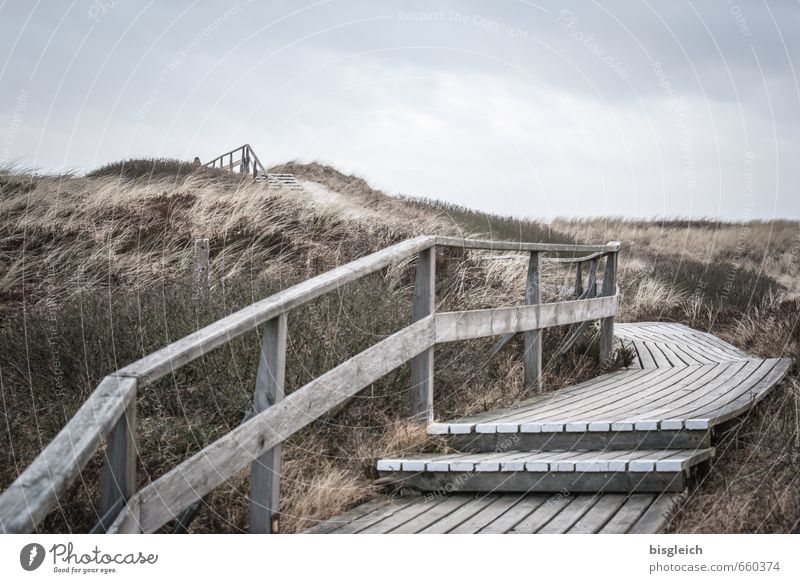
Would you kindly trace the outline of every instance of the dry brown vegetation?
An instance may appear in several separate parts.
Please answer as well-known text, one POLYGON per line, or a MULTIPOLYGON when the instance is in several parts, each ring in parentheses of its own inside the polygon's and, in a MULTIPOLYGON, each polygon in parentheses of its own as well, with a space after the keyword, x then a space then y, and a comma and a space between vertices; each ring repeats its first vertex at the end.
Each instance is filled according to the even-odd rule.
MULTIPOLYGON (((494 216, 427 200, 388 197, 361 180, 322 165, 290 163, 277 168, 312 184, 305 192, 275 191, 236 176, 149 161, 129 161, 83 177, 34 176, 9 170, 0 173, 0 263, 0 386, 5 424, 0 459, 0 489, 8 485, 60 428, 105 374, 240 307, 330 268, 419 233, 470 234, 529 241, 624 242, 620 280, 624 320, 675 320, 714 332, 756 355, 798 354, 798 223, 728 224, 607 220, 539 222, 494 216), (209 301, 200 303, 191 298, 192 243, 201 236, 211 238, 212 288, 209 301)), ((377 457, 445 447, 404 420, 409 379, 403 366, 358 395, 348 406, 300 431, 284 447, 282 530, 297 531, 378 493, 373 467, 377 457)), ((694 490, 672 528, 678 530, 787 530, 800 511, 791 467, 798 467, 797 390, 779 392, 726 437, 727 446, 700 489, 694 490), (750 501, 747 512, 734 517, 726 505, 734 496, 750 501), (746 468, 737 474, 724 464, 746 468), (779 420, 767 429, 763 419, 779 420)), ((156 477, 238 424, 249 407, 258 356, 258 335, 250 333, 142 391, 138 398, 140 484, 156 477)), ((296 388, 408 323, 414 264, 403 262, 293 312, 289 321, 288 390, 296 388)), ((524 397, 518 338, 487 363, 485 358, 494 338, 437 348, 436 412, 442 418, 483 410, 524 397)), ((441 309, 464 309, 520 303, 524 284, 524 257, 440 251, 437 293, 441 309)), ((195 532, 236 532, 247 529, 248 472, 244 471, 210 494, 190 529, 195 532)), ((97 521, 99 454, 42 526, 47 532, 84 531, 97 521)), ((550 360, 568 331, 558 328, 545 334, 545 385, 551 389, 597 374, 596 347, 590 335, 560 360, 550 360)), ((551 265, 545 272, 546 299, 554 299, 560 285, 569 284, 572 273, 551 265)))

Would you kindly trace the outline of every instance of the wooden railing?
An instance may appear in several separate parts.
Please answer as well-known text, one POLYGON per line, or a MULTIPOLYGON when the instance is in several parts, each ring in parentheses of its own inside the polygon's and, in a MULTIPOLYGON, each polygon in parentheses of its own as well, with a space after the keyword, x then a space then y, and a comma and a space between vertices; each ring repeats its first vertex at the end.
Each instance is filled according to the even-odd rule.
POLYGON ((225 153, 204 164, 204 166, 214 169, 218 169, 254 175, 266 174, 266 170, 249 144, 245 145, 225 153))
POLYGON ((435 344, 520 332, 524 334, 525 381, 530 387, 541 384, 541 329, 601 319, 601 360, 610 358, 618 300, 616 292, 616 259, 620 243, 601 245, 569 245, 503 242, 420 235, 334 269, 253 304, 191 334, 107 376, 52 442, 0 497, 0 529, 6 532, 29 532, 41 522, 103 442, 107 442, 101 488, 99 529, 111 532, 154 532, 241 469, 251 464, 251 532, 275 532, 275 516, 279 507, 280 444, 299 430, 339 406, 373 382, 404 363, 411 361, 410 415, 424 423, 433 421, 433 365, 435 344), (202 355, 263 324, 264 329, 254 395, 255 414, 232 431, 137 491, 136 486, 136 389, 161 378, 202 355), (293 308, 413 255, 418 255, 411 324, 284 397, 287 317, 293 308), (530 256, 524 305, 481 310, 435 313, 435 280, 437 247, 527 252, 530 256), (582 264, 590 262, 589 286, 594 283, 599 258, 606 257, 602 297, 579 295, 577 300, 540 304, 540 265, 543 253, 591 253, 582 257, 547 258, 552 261, 577 263, 576 292, 582 288, 582 264))

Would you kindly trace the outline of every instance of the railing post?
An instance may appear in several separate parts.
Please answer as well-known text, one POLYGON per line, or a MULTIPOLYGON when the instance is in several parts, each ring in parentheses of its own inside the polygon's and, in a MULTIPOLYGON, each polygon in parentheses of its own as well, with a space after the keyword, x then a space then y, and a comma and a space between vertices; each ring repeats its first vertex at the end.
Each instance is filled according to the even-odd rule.
MULTIPOLYGON (((251 469, 250 533, 275 533, 279 531, 278 525, 280 502, 281 446, 278 445, 263 454, 252 463, 251 469)), ((262 342, 254 394, 254 407, 256 414, 283 399, 284 391, 286 352, 287 318, 285 313, 266 322, 262 342)))
MULTIPOLYGON (((411 377, 410 416, 426 424, 433 422, 433 376, 434 348, 432 347, 411 359, 411 377)), ((436 245, 419 252, 417 263, 416 277, 412 307, 412 323, 420 320, 435 312, 435 297, 436 245)))
POLYGON ((597 296, 597 274, 598 260, 599 259, 595 258, 590 261, 590 266, 588 279, 587 283, 588 291, 587 298, 593 298, 597 296))
MULTIPOLYGON (((606 364, 610 361, 613 350, 614 324, 614 315, 601 320, 600 335, 600 364, 606 364)), ((602 292, 602 296, 612 296, 616 294, 616 280, 617 252, 613 251, 606 254, 606 261, 602 292)), ((608 245, 614 245, 619 246, 619 242, 609 242, 608 245)))
POLYGON ((583 262, 576 262, 576 272, 575 293, 575 297, 578 298, 583 294, 583 287, 582 278, 583 262))
MULTIPOLYGON (((524 363, 524 386, 528 389, 537 389, 541 387, 542 364, 542 353, 541 330, 530 330, 523 333, 524 347, 523 359, 524 363)), ((526 282, 525 297, 525 305, 535 305, 540 303, 541 299, 540 272, 540 252, 534 250, 530 255, 526 282)))
POLYGON ((107 528, 116 516, 116 510, 112 512, 114 508, 121 509, 124 501, 134 494, 136 487, 136 463, 137 455, 135 442, 136 424, 136 398, 135 393, 130 402, 108 435, 108 442, 105 454, 106 459, 101 480, 100 495, 100 515, 103 528, 107 528))
POLYGON ((202 302, 206 302, 209 298, 210 286, 210 254, 209 239, 197 239, 194 243, 194 260, 195 264, 194 285, 194 292, 195 300, 202 302))

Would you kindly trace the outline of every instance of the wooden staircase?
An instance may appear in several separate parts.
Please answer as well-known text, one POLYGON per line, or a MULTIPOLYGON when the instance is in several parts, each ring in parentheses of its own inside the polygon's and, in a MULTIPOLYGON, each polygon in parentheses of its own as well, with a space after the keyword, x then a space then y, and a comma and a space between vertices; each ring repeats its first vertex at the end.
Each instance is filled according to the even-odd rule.
POLYGON ((661 528, 694 471, 714 455, 713 440, 715 427, 753 406, 778 384, 788 370, 790 359, 755 359, 712 335, 671 323, 618 324, 614 333, 618 342, 636 351, 635 364, 628 370, 610 373, 552 393, 541 394, 511 407, 428 426, 428 433, 445 436, 453 453, 381 459, 376 464, 383 483, 393 483, 425 494, 387 501, 381 508, 345 521, 332 519, 309 532, 655 532, 661 528))
POLYGON ((302 186, 292 173, 268 173, 251 146, 247 143, 239 147, 218 156, 202 165, 209 168, 235 173, 252 175, 255 181, 261 183, 268 189, 291 190, 302 190, 302 186))

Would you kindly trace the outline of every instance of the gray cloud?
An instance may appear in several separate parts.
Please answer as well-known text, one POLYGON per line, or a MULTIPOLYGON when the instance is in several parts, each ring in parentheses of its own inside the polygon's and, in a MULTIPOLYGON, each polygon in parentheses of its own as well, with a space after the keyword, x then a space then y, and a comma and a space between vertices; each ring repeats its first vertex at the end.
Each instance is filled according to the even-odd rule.
POLYGON ((69 4, 54 2, 4 4, 0 18, 0 158, 52 170, 89 167, 129 156, 208 157, 247 140, 267 162, 319 159, 360 174, 386 190, 441 198, 499 212, 532 216, 621 214, 638 216, 681 215, 757 218, 800 216, 797 158, 800 153, 800 95, 795 64, 800 40, 800 6, 797 2, 765 3, 741 0, 710 2, 316 2, 164 2, 143 4, 120 0, 83 0, 69 4))

